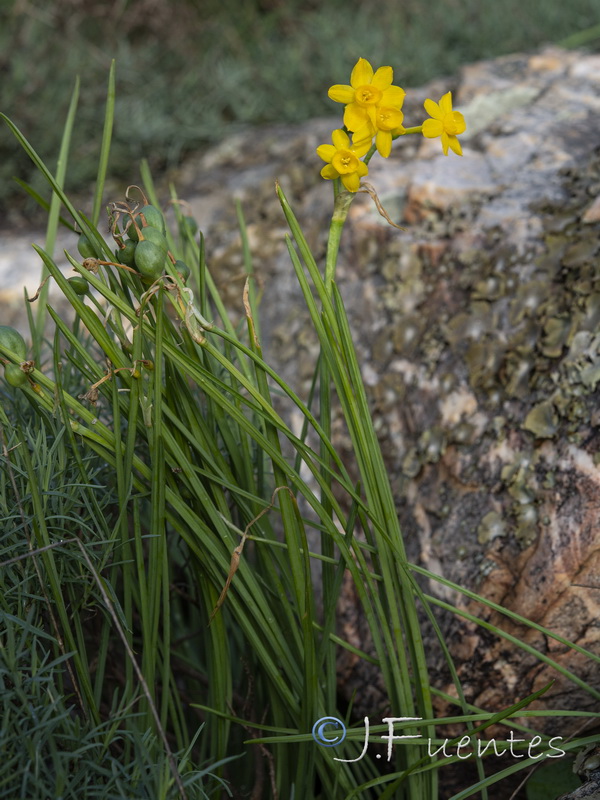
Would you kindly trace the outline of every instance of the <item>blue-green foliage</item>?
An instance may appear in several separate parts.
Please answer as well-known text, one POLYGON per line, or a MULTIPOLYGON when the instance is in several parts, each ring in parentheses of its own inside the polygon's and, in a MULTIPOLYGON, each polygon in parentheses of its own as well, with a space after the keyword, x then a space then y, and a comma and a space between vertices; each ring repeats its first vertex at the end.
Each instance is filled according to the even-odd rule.
MULTIPOLYGON (((61 621, 50 587, 48 567, 55 569, 69 618, 80 618, 82 636, 89 642, 90 672, 94 673, 93 661, 103 616, 97 586, 82 554, 82 547, 98 571, 115 559, 115 550, 109 534, 117 512, 111 477, 101 459, 89 453, 78 464, 70 450, 65 429, 59 421, 32 412, 17 393, 1 392, 2 423, 0 430, 5 451, 0 456, 0 753, 0 798, 8 800, 97 799, 109 800, 171 798, 180 796, 171 774, 165 751, 158 737, 137 723, 136 703, 115 674, 113 686, 102 694, 101 719, 81 696, 72 657, 61 631, 61 621), (33 495, 37 489, 44 515, 37 515, 33 495)), ((217 783, 200 770, 184 769, 181 776, 189 798, 207 798, 217 783)))

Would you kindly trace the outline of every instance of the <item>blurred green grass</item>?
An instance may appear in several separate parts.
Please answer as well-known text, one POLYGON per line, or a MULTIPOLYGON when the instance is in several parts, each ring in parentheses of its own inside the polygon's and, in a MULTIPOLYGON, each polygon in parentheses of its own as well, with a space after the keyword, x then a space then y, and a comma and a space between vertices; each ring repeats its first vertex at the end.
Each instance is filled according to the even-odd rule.
MULTIPOLYGON (((123 184, 137 181, 139 159, 146 157, 155 173, 178 164, 185 155, 216 141, 240 125, 298 121, 340 110, 326 97, 329 84, 348 81, 350 69, 359 56, 395 67, 395 82, 408 88, 456 71, 461 64, 510 52, 531 50, 546 42, 600 47, 600 3, 596 0, 511 0, 403 0, 381 0, 372 6, 353 0, 133 0, 110 3, 78 0, 44 3, 40 0, 0 0, 0 110, 11 117, 50 163, 55 159, 67 106, 76 74, 81 75, 82 93, 69 173, 69 188, 74 192, 86 190, 93 181, 109 64, 117 59, 117 103, 111 169, 123 184)), ((33 205, 11 179, 16 175, 42 189, 32 167, 7 129, 0 134, 0 221, 8 222, 17 215, 34 213, 33 205)))

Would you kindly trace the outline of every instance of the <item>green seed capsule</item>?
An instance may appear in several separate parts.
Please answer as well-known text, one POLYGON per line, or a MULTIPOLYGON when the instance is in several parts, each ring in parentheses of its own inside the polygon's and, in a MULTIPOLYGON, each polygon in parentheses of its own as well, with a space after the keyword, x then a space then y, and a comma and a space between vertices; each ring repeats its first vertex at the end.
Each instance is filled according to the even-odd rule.
POLYGON ((187 282, 186 281, 190 274, 190 268, 185 262, 181 260, 177 260, 173 266, 173 268, 180 276, 183 282, 187 282))
POLYGON ((138 242, 130 239, 125 241, 125 248, 116 251, 116 257, 119 262, 130 267, 135 267, 135 250, 138 242))
POLYGON ((17 355, 22 361, 26 360, 27 352, 27 347, 23 338, 15 329, 9 326, 0 326, 0 343, 9 350, 17 355))
POLYGON ((77 294, 81 296, 85 295, 89 290, 89 283, 84 277, 80 276, 73 276, 67 279, 69 283, 77 294))
POLYGON ((199 228, 197 223, 194 217, 188 215, 183 217, 180 227, 181 234, 184 236, 187 234, 192 237, 196 234, 199 228))
POLYGON ((145 219, 146 226, 152 227, 160 231, 164 235, 166 232, 166 228, 164 218, 160 211, 154 205, 145 205, 140 211, 138 215, 138 227, 142 227, 143 223, 141 217, 145 219))
POLYGON ((135 264, 140 273, 146 277, 154 279, 158 278, 164 272, 165 262, 165 253, 162 249, 152 242, 148 240, 143 240, 137 245, 135 253, 135 264))
POLYGON ((168 244, 166 239, 162 232, 155 228, 147 226, 142 231, 142 235, 144 240, 150 241, 162 250, 166 256, 168 249, 168 244))
POLYGON ((142 228, 142 221, 137 216, 134 223, 133 218, 127 225, 127 234, 130 240, 137 244, 139 237, 135 225, 137 224, 138 228, 142 228))
POLYGON ((18 387, 22 386, 27 382, 27 378, 19 366, 11 363, 5 364, 4 372, 4 376, 8 384, 13 387, 18 387))
POLYGON ((78 250, 83 259, 90 258, 96 258, 96 253, 90 241, 85 234, 81 233, 79 237, 77 245, 78 250))

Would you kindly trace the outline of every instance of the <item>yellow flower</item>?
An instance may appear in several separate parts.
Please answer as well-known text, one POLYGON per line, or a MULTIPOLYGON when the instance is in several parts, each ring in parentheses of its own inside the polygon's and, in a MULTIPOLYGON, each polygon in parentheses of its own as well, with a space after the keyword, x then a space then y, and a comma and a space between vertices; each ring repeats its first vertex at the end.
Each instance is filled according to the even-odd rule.
POLYGON ((360 158, 366 154, 371 145, 371 138, 358 144, 351 144, 349 137, 343 130, 337 129, 332 132, 332 145, 324 144, 319 146, 316 151, 320 158, 328 163, 321 169, 321 176, 326 179, 332 179, 341 178, 344 187, 351 192, 355 192, 359 189, 360 178, 368 175, 368 167, 360 158))
POLYGON ((360 58, 352 70, 350 81, 350 85, 333 85, 327 93, 331 100, 345 104, 344 117, 344 124, 349 131, 360 133, 359 140, 365 138, 367 130, 371 132, 371 137, 381 131, 387 134, 381 138, 381 147, 389 156, 388 139, 391 148, 391 135, 386 135, 401 126, 402 116, 400 110, 406 93, 402 88, 392 85, 393 71, 390 66, 380 67, 374 72, 372 66, 366 59, 360 58))
POLYGON ((466 123, 462 114, 452 109, 452 95, 449 91, 441 99, 439 104, 429 99, 425 101, 424 106, 431 119, 427 119, 423 124, 422 129, 423 136, 429 138, 441 137, 444 155, 448 155, 449 148, 458 155, 462 155, 462 149, 457 137, 466 130, 466 123))
POLYGON ((355 146, 367 139, 370 141, 375 134, 375 142, 377 151, 382 157, 386 158, 390 155, 392 142, 393 138, 405 132, 403 125, 403 114, 399 109, 385 106, 379 106, 376 110, 376 129, 372 128, 370 123, 354 133, 352 139, 355 146))

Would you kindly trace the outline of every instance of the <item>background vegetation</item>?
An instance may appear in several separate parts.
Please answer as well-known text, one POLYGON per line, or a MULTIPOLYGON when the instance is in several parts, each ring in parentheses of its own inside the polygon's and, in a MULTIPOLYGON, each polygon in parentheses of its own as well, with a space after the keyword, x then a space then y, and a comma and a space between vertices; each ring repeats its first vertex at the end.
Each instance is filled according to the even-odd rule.
MULTIPOLYGON (((93 146, 98 139, 107 72, 113 57, 117 59, 117 104, 111 168, 126 184, 143 156, 154 170, 177 164, 184 155, 231 132, 235 126, 280 121, 292 122, 335 112, 324 91, 332 82, 343 81, 359 55, 395 66, 397 84, 414 87, 436 76, 451 74, 463 63, 514 51, 529 50, 547 42, 597 47, 600 41, 598 0, 502 0, 381 0, 370 5, 357 0, 125 0, 109 2, 74 0, 46 3, 41 0, 4 0, 0 1, 0 110, 12 117, 46 159, 54 160, 76 73, 80 75, 83 89, 74 136, 69 188, 79 190, 94 177, 93 146)), ((40 186, 29 161, 6 130, 0 134, 0 212, 5 223, 8 210, 33 212, 11 179, 15 174, 40 186)))

